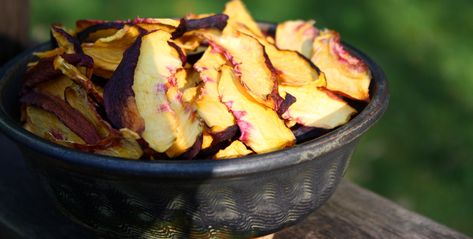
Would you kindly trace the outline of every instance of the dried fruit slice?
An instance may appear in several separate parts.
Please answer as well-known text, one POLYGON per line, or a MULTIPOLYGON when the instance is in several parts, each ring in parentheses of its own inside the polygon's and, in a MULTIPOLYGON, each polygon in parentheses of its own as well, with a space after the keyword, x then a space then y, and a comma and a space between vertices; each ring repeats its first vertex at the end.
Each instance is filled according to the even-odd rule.
POLYGON ((76 27, 77 37, 80 42, 94 42, 101 38, 105 38, 113 35, 120 30, 126 25, 125 22, 117 21, 109 21, 95 22, 97 23, 91 22, 86 23, 81 21, 88 21, 86 20, 76 21, 76 27))
POLYGON ((34 52, 33 55, 37 56, 39 58, 45 58, 54 57, 58 55, 63 55, 65 52, 64 48, 58 47, 51 50, 40 52, 34 52))
POLYGON ((281 23, 277 25, 276 34, 276 45, 279 49, 283 49, 296 51, 300 53, 304 56, 309 59, 313 56, 313 40, 319 33, 318 29, 313 26, 315 22, 314 20, 307 21, 297 20, 292 21, 286 21, 281 23))
MULTIPOLYGON (((89 58, 82 54, 64 54, 62 55, 52 56, 41 58, 32 65, 28 69, 23 79, 22 86, 22 94, 35 87, 41 85, 49 85, 54 84, 53 82, 46 84, 46 82, 55 80, 60 77, 64 76, 57 66, 59 58, 61 58, 60 60, 67 62, 67 64, 74 68, 76 68, 72 65, 84 66, 87 68, 92 66, 91 58, 89 58)), ((57 92, 50 92, 54 95, 62 94, 63 92, 59 91, 57 92)), ((64 98, 61 95, 60 98, 64 98)))
POLYGON ((281 99, 277 91, 277 83, 275 75, 272 70, 273 68, 270 61, 269 61, 263 46, 259 42, 258 40, 251 36, 238 32, 234 35, 224 35, 220 36, 213 34, 204 34, 208 39, 210 44, 215 51, 224 55, 233 67, 236 75, 242 84, 248 91, 252 95, 255 100, 273 109, 277 109, 281 99))
MULTIPOLYGON (((199 148, 186 157, 193 158, 200 150, 203 141, 197 142, 198 137, 201 137, 202 132, 203 128, 199 120, 197 119, 196 114, 194 107, 190 104, 184 104, 182 99, 183 97, 181 93, 176 85, 170 85, 166 93, 167 99, 168 97, 170 107, 175 114, 176 122, 176 126, 175 131, 176 139, 172 146, 165 152, 169 157, 173 158, 182 154, 192 148, 193 145, 197 143, 199 148)), ((185 77, 185 75, 181 74, 176 74, 177 77, 185 77)), ((185 69, 181 69, 182 71, 185 69)))
POLYGON ((144 130, 144 121, 138 112, 135 100, 135 95, 132 88, 135 75, 135 71, 140 53, 140 49, 142 41, 142 36, 138 36, 134 44, 127 49, 124 53, 123 58, 110 80, 106 84, 104 90, 104 105, 107 116, 111 123, 116 128, 127 128, 135 132, 140 133, 144 130))
POLYGON ((95 149, 94 153, 111 156, 116 157, 131 159, 139 159, 143 155, 143 151, 140 146, 136 139, 135 133, 126 129, 121 129, 119 133, 120 140, 114 145, 110 147, 103 149, 95 149))
POLYGON ((265 50, 267 54, 279 77, 279 83, 283 85, 300 86, 313 82, 317 80, 319 76, 319 71, 315 65, 299 53, 294 51, 286 50, 281 50, 277 49, 273 44, 265 43, 265 50))
POLYGON ((219 78, 219 70, 222 65, 226 63, 225 59, 221 54, 214 52, 210 46, 199 61, 194 64, 194 68, 200 73, 200 77, 203 83, 199 90, 199 95, 195 102, 197 107, 197 111, 199 115, 210 129, 210 133, 214 134, 225 131, 228 128, 236 124, 233 116, 224 104, 220 102, 217 86, 219 78))
POLYGON ((78 111, 59 98, 36 92, 32 91, 21 97, 20 102, 31 106, 35 106, 43 109, 54 114, 69 128, 75 133, 81 137, 87 144, 95 144, 99 142, 101 137, 96 131, 94 126, 78 111))
POLYGON ((94 66, 95 70, 99 69, 100 70, 94 73, 105 78, 110 78, 113 73, 121 61, 125 50, 129 48, 136 40, 136 39, 140 33, 136 27, 126 25, 111 36, 99 39, 93 43, 82 43, 83 52, 93 58, 94 62, 94 66))
POLYGON ((212 135, 207 132, 208 131, 204 129, 202 135, 203 137, 201 149, 204 150, 205 150, 212 146, 213 143, 213 139, 212 135))
POLYGON ((319 80, 300 87, 294 86, 279 86, 280 93, 284 96, 284 93, 290 94, 296 98, 296 102, 292 104, 282 116, 284 119, 293 120, 302 125, 312 127, 331 129, 344 124, 349 121, 352 115, 357 112, 343 100, 324 88, 325 83, 325 79, 322 73, 319 80))
POLYGON ((321 71, 325 73, 327 78, 327 88, 332 91, 354 99, 368 101, 369 99, 369 86, 371 78, 371 74, 366 64, 361 60, 352 55, 346 51, 340 41, 340 37, 337 32, 329 30, 323 30, 320 34, 313 42, 314 54, 311 59, 313 63, 319 67, 321 71))
POLYGON ((135 18, 131 23, 149 32, 159 30, 165 31, 169 33, 172 33, 176 29, 180 22, 178 20, 170 18, 135 18))
POLYGON ((240 26, 238 25, 243 25, 247 27, 253 34, 259 38, 265 38, 257 24, 254 20, 241 0, 232 0, 227 2, 223 13, 229 16, 228 23, 229 27, 224 28, 224 34, 228 34, 232 35, 234 31, 234 28, 240 26))
POLYGON ((51 30, 52 35, 54 39, 59 47, 65 49, 65 52, 69 54, 78 53, 80 54, 83 53, 81 48, 80 46, 80 42, 75 38, 61 26, 59 25, 52 25, 51 30))
POLYGON ((220 150, 214 157, 216 159, 224 159, 235 158, 245 156, 250 154, 254 152, 250 150, 240 141, 238 140, 234 140, 229 146, 224 149, 220 150))
POLYGON ((214 29, 223 30, 227 24, 228 16, 224 14, 217 14, 209 16, 203 18, 193 19, 182 18, 179 25, 176 29, 172 34, 172 39, 176 39, 184 35, 184 33, 196 30, 205 29, 214 29))
POLYGON ((319 70, 312 62, 296 51, 278 49, 275 45, 271 43, 264 37, 259 37, 251 32, 246 26, 242 25, 234 27, 236 34, 246 34, 251 36, 258 40, 263 46, 274 72, 276 73, 280 84, 300 86, 317 80, 319 75, 319 70))
POLYGON ((137 109, 144 121, 145 126, 142 135, 143 139, 148 143, 150 147, 158 152, 164 152, 172 147, 170 154, 174 156, 186 150, 193 145, 196 139, 192 132, 197 131, 193 119, 192 110, 185 109, 180 102, 180 94, 177 83, 177 72, 185 69, 181 68, 183 64, 176 49, 167 44, 171 37, 169 33, 162 31, 155 31, 144 36, 141 46, 137 65, 134 74, 134 82, 132 87, 135 97, 137 109), (191 129, 191 133, 186 131, 191 129), (185 134, 189 133, 188 138, 185 134), (192 144, 187 144, 192 141, 192 144))
POLYGON ((65 100, 64 93, 66 89, 74 84, 75 84, 71 79, 66 76, 62 75, 62 76, 43 82, 35 86, 35 91, 45 94, 57 97, 63 100, 65 100))
POLYGON ((97 132, 101 137, 101 138, 105 138, 111 136, 115 133, 109 124, 103 120, 97 112, 96 109, 97 106, 91 100, 88 96, 86 91, 77 84, 73 84, 66 88, 63 92, 65 100, 70 106, 80 112, 87 120, 93 124, 97 132))
POLYGON ((36 135, 51 141, 68 147, 71 143, 76 143, 81 144, 85 143, 83 139, 75 133, 69 128, 54 114, 43 109, 32 106, 26 106, 25 113, 26 111, 26 122, 24 128, 36 135))
POLYGON ((285 126, 284 121, 280 119, 275 111, 255 101, 247 92, 233 72, 232 68, 224 65, 221 70, 221 76, 218 85, 218 90, 222 101, 234 115, 241 132, 240 140, 257 153, 263 153, 285 148, 294 144, 295 138, 291 131, 285 126))
POLYGON ((80 71, 77 67, 69 63, 61 56, 56 56, 53 63, 54 65, 54 69, 61 71, 61 73, 68 77, 73 81, 81 86, 86 90, 87 90, 88 94, 92 95, 97 102, 101 104, 103 103, 103 94, 96 87, 90 79, 84 75, 80 71))

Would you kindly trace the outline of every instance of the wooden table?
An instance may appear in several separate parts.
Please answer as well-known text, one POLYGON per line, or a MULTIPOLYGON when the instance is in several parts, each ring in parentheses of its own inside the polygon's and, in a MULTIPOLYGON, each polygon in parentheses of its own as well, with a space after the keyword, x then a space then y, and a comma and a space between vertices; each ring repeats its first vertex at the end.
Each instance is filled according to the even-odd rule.
MULTIPOLYGON (((469 238, 464 235, 417 214, 409 211, 389 201, 346 180, 341 183, 336 192, 323 207, 295 226, 286 229, 276 234, 274 239, 321 238, 443 238, 469 238)), ((91 234, 62 215, 54 206, 48 197, 41 189, 36 179, 30 172, 15 145, 0 134, 0 238, 42 238, 94 238, 91 234)))

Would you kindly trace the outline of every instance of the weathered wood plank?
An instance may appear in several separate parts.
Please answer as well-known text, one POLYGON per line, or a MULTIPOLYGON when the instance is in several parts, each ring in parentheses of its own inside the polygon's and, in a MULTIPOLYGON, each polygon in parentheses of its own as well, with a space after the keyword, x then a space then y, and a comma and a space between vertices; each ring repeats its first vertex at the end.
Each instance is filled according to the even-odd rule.
POLYGON ((314 213, 301 223, 276 234, 275 239, 295 239, 302 238, 306 239, 325 238, 361 238, 365 239, 374 238, 401 238, 420 239, 424 238, 433 239, 443 239, 447 238, 458 239, 470 238, 449 228, 408 210, 374 193, 360 187, 348 181, 344 180, 340 184, 335 193, 324 206, 314 213))
MULTIPOLYGON (((379 196, 345 180, 341 183, 336 192, 322 208, 297 225, 276 234, 273 239, 289 239, 342 238, 448 238, 463 239, 468 237, 452 230, 431 220, 409 211, 379 196)), ((0 238, 90 238, 91 234, 72 222, 55 209, 54 205, 40 188, 36 179, 29 171, 15 145, 0 134, 0 238)))

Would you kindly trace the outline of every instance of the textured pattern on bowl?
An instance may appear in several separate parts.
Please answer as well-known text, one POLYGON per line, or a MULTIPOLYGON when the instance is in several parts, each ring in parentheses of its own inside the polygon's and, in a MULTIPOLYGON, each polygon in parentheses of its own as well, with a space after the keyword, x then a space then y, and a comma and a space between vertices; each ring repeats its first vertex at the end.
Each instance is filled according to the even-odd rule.
POLYGON ((373 75, 371 90, 372 101, 361 113, 347 124, 317 139, 306 142, 285 150, 237 159, 218 161, 132 161, 84 153, 49 143, 23 130, 18 120, 19 114, 18 95, 21 79, 27 62, 32 59, 31 52, 50 48, 50 44, 44 44, 19 56, 4 67, 0 75, 0 129, 20 146, 25 156, 42 180, 44 185, 61 210, 77 222, 104 236, 126 238, 245 238, 269 234, 296 223, 322 205, 334 191, 345 171, 358 139, 382 114, 387 107, 389 95, 384 74, 376 64, 360 52, 348 46, 349 50, 367 62, 373 75))

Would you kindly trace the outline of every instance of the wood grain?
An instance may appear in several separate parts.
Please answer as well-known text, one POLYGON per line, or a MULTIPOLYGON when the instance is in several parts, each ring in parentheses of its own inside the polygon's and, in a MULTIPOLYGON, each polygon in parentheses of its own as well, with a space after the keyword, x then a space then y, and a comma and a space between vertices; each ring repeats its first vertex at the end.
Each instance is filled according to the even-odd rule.
POLYGON ((299 224, 276 234, 275 239, 289 239, 342 238, 399 238, 422 239, 420 238, 439 239, 449 238, 456 239, 465 239, 469 237, 437 223, 416 213, 409 211, 394 203, 374 193, 360 187, 346 180, 343 180, 335 193, 324 206, 310 216, 299 224))

